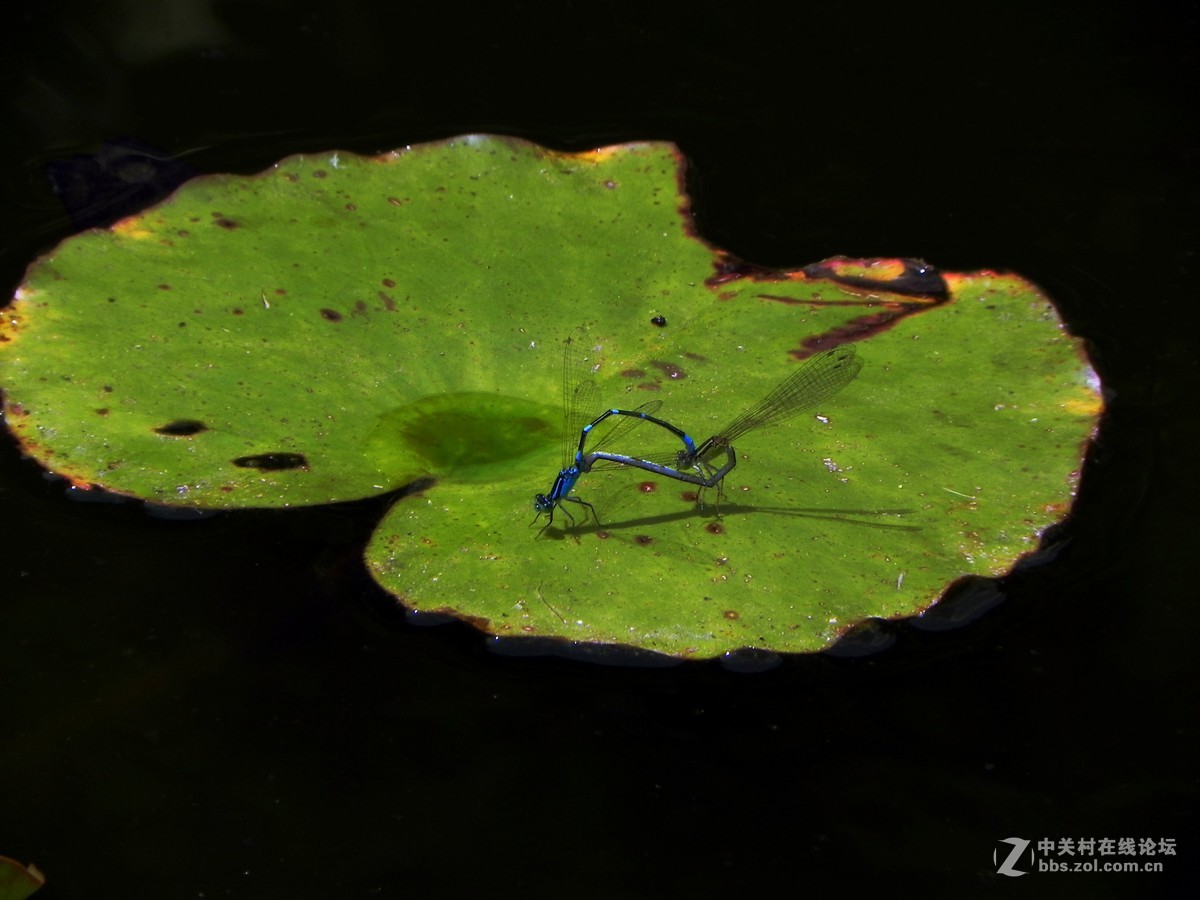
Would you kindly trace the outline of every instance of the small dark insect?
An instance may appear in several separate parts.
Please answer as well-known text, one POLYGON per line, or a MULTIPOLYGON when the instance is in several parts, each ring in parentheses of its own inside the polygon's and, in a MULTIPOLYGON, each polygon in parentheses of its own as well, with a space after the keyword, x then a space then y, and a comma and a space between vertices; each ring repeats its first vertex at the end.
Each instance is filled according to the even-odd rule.
POLYGON ((665 317, 660 315, 656 315, 651 319, 651 323, 658 327, 667 327, 667 321, 665 317))

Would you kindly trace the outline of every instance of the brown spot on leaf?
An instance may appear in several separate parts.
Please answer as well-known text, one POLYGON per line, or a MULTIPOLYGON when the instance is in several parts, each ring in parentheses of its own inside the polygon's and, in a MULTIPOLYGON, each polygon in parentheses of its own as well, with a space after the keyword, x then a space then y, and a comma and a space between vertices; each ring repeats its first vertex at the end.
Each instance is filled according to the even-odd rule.
POLYGON ((341 313, 335 310, 328 308, 321 308, 320 311, 321 316, 327 320, 333 322, 339 322, 343 320, 343 317, 341 313))
POLYGON ((672 380, 681 380, 687 377, 686 373, 678 366, 674 363, 667 361, 653 360, 651 365, 663 373, 668 378, 672 380))

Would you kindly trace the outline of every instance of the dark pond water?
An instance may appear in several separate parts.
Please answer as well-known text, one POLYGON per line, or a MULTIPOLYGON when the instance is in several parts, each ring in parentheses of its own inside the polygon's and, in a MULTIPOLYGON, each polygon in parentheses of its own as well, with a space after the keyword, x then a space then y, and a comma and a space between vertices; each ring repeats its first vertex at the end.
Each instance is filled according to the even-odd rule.
POLYGON ((9 294, 27 262, 75 230, 114 198, 89 193, 109 175, 139 204, 148 175, 260 170, 287 153, 335 148, 371 152, 465 132, 501 132, 571 149, 645 138, 677 140, 692 161, 690 186, 704 237, 758 264, 798 266, 835 254, 922 257, 946 270, 1013 269, 1043 286, 1090 346, 1113 401, 1055 558, 1002 584, 1004 602, 975 624, 939 634, 905 629, 888 652, 867 658, 800 657, 756 676, 707 665, 647 669, 496 655, 466 626, 417 627, 366 577, 358 555, 383 507, 373 504, 164 522, 136 506, 76 503, 0 437, 0 700, 0 854, 36 863, 49 877, 45 898, 133 897, 704 896, 873 890, 892 896, 1188 897, 1197 883, 1197 605, 1184 577, 1195 557, 1196 335, 1196 116, 1186 85, 1195 75, 1196 7, 1121 3, 1007 6, 990 19, 973 10, 950 22, 934 8, 805 12, 707 5, 615 9, 601 5, 386 8, 380 3, 171 3, 140 6, 103 0, 4 14, 0 269, 9 294), (1174 840, 1176 855, 1077 855, 1075 859, 1162 861, 1162 873, 996 873, 1014 839, 1174 840), (89 154, 91 169, 48 166, 89 154), (105 140, 133 150, 104 156, 105 140))

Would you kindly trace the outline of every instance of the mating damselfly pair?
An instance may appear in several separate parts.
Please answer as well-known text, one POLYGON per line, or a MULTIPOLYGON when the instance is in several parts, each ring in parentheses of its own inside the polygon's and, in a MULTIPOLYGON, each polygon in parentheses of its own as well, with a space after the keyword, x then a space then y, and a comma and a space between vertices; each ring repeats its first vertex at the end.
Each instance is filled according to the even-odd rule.
POLYGON ((630 410, 610 407, 597 413, 599 392, 593 376, 596 368, 586 356, 587 331, 577 328, 565 341, 563 368, 563 407, 562 466, 548 494, 536 494, 534 505, 538 517, 546 513, 549 518, 538 534, 542 534, 552 523, 556 507, 575 523, 564 503, 571 502, 586 507, 599 524, 595 508, 589 502, 571 494, 580 477, 601 461, 632 467, 704 488, 718 487, 737 464, 733 441, 756 429, 778 424, 833 397, 855 378, 863 366, 852 344, 843 344, 810 357, 771 392, 743 412, 720 431, 697 445, 687 432, 654 415, 662 406, 662 401, 651 401, 630 410), (683 445, 668 463, 604 450, 637 425, 647 421, 667 431, 683 445), (614 416, 622 419, 588 447, 589 439, 599 424, 614 416))

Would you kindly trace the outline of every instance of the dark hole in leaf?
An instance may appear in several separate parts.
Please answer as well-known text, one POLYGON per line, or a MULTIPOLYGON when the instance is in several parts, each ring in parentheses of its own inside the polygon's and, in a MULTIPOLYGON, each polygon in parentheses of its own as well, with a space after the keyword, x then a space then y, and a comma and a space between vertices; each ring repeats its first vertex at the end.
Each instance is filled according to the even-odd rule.
POLYGON ((266 470, 282 470, 308 467, 305 455, 293 453, 267 453, 262 454, 240 457, 232 460, 233 465, 244 468, 252 468, 266 470))
POLYGON ((191 436, 207 430, 207 426, 201 421, 190 419, 178 419, 153 429, 157 434, 174 437, 191 436))

